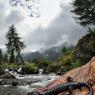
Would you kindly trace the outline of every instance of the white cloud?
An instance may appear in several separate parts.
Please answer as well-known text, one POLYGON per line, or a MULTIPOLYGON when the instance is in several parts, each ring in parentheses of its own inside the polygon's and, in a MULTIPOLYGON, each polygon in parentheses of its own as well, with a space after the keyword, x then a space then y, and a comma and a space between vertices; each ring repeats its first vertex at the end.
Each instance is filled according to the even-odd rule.
POLYGON ((69 5, 75 0, 60 0, 60 3, 65 6, 69 5))
POLYGON ((2 48, 4 48, 5 38, 5 33, 8 29, 8 28, 11 24, 15 24, 17 29, 17 30, 22 38, 25 42, 27 46, 26 50, 24 51, 32 51, 39 50, 41 49, 50 47, 55 46, 62 44, 66 42, 72 43, 76 43, 80 36, 84 35, 86 33, 80 33, 79 31, 84 31, 82 27, 81 27, 75 23, 70 12, 71 7, 69 6, 72 1, 73 0, 40 0, 40 6, 41 16, 38 18, 33 18, 28 15, 27 11, 20 7, 11 7, 9 4, 9 0, 6 0, 6 3, 4 0, 0 0, 0 31, 1 29, 0 35, 0 39, 2 42, 2 48), (60 6, 60 2, 64 5, 63 8, 63 10, 60 6), (74 33, 73 35, 73 31, 77 31, 78 32, 74 33), (74 34, 75 34, 75 38, 74 35, 74 34))
POLYGON ((48 26, 51 22, 53 20, 60 14, 61 8, 60 10, 60 5, 59 0, 41 0, 40 5, 41 12, 41 16, 39 20, 42 27, 44 28, 48 26))

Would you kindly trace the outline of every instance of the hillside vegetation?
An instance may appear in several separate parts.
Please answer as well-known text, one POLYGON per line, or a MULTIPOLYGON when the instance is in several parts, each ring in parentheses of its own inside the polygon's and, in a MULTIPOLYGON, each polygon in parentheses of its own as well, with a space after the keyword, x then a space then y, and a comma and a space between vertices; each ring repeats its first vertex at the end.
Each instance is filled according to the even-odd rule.
POLYGON ((77 44, 75 48, 72 50, 68 52, 68 51, 62 56, 58 58, 57 63, 61 64, 60 65, 60 66, 64 66, 64 72, 68 72, 67 71, 83 65, 87 63, 94 55, 95 57, 95 30, 93 30, 89 29, 88 34, 87 34, 80 39, 77 44))

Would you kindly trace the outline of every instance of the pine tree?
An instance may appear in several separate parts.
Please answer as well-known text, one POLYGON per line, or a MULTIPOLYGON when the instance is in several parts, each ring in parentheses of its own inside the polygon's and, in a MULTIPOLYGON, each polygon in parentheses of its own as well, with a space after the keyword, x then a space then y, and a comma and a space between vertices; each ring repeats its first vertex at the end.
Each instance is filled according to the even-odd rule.
POLYGON ((0 48, 0 66, 1 68, 2 60, 2 50, 0 48))
POLYGON ((74 10, 71 12, 73 12, 78 16, 76 17, 74 18, 80 21, 77 21, 82 25, 84 26, 89 25, 95 25, 95 0, 75 0, 73 3, 74 10))
POLYGON ((65 46, 62 48, 62 52, 65 54, 67 51, 67 50, 65 46))
POLYGON ((2 59, 4 63, 7 63, 8 62, 8 58, 7 53, 5 54, 3 54, 3 58, 2 59))
POLYGON ((21 56, 21 50, 24 49, 25 45, 23 44, 25 43, 19 40, 22 38, 18 37, 18 32, 17 34, 16 29, 13 24, 12 26, 10 26, 9 30, 6 36, 7 38, 7 42, 6 47, 7 45, 7 51, 9 59, 10 64, 11 63, 16 63, 14 62, 18 60, 15 60, 18 58, 21 63, 24 63, 23 58, 21 56))

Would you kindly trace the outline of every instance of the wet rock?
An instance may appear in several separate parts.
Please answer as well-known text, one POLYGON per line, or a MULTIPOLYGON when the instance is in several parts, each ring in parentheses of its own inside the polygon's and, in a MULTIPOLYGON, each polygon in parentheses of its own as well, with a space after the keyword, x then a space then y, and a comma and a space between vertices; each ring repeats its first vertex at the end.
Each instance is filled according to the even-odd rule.
POLYGON ((7 71, 4 75, 3 73, 0 78, 3 79, 15 79, 15 77, 9 73, 7 71))
POLYGON ((5 74, 5 70, 4 69, 0 67, 0 76, 3 74, 5 74))
POLYGON ((2 79, 0 79, 0 86, 2 83, 2 79))
POLYGON ((40 93, 32 92, 30 93, 26 94, 28 95, 40 95, 40 93))
POLYGON ((18 82, 14 81, 12 81, 12 86, 17 86, 18 84, 18 82))
POLYGON ((12 71, 13 69, 14 68, 9 68, 9 71, 12 71))

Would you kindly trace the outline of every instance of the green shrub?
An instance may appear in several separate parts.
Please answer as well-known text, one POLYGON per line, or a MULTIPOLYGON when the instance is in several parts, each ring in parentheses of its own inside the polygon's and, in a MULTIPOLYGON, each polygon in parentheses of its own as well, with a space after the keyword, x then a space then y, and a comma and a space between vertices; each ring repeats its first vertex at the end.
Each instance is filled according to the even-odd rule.
POLYGON ((59 57, 58 61, 60 65, 69 65, 74 61, 75 61, 74 55, 73 51, 71 51, 67 53, 61 57, 59 57))
POLYGON ((36 73, 38 71, 38 67, 35 66, 37 65, 30 63, 32 64, 27 64, 22 67, 22 72, 27 73, 25 74, 29 74, 36 73))
POLYGON ((47 68, 47 66, 53 63, 53 62, 46 60, 43 61, 39 63, 39 67, 43 68, 47 68))
POLYGON ((53 73, 51 72, 56 73, 57 73, 59 69, 59 64, 55 63, 48 65, 47 70, 46 69, 47 73, 53 73))
POLYGON ((59 57, 58 61, 61 67, 62 66, 64 67, 63 70, 64 74, 65 73, 71 70, 83 65, 80 60, 76 59, 75 55, 73 51, 69 51, 71 52, 68 52, 64 55, 61 57, 59 57))
POLYGON ((80 60, 76 60, 76 62, 74 63, 72 63, 72 69, 74 69, 83 65, 80 60))

